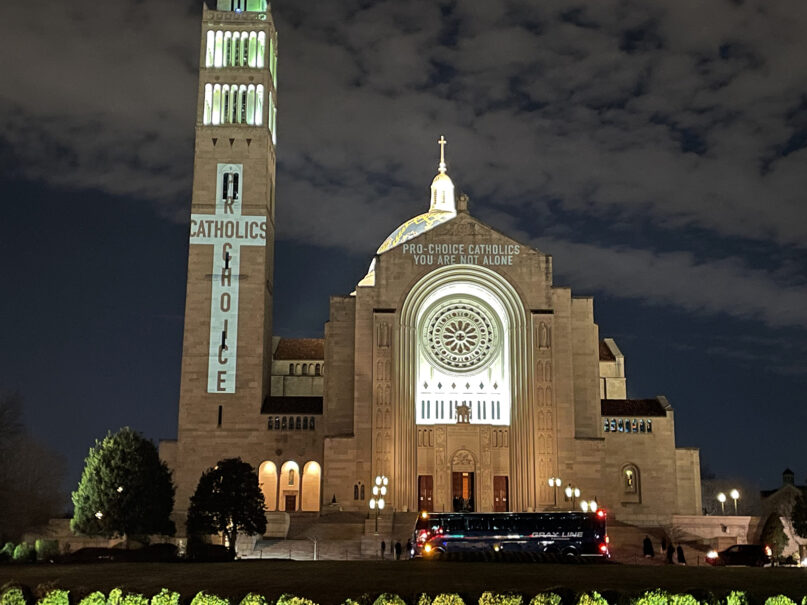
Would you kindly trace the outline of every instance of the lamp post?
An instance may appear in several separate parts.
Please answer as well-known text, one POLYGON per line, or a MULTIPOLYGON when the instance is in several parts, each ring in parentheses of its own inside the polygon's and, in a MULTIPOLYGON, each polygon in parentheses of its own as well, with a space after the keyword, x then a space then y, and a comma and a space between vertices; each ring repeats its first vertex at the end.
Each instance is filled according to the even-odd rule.
POLYGON ((738 500, 740 496, 740 492, 736 489, 732 489, 730 493, 730 497, 734 500, 735 517, 738 513, 738 500))
POLYGON ((548 479, 548 483, 551 488, 553 488, 554 498, 554 507, 557 508, 557 492, 558 488, 562 486, 562 480, 557 477, 551 477, 548 479))
POLYGON ((575 508, 576 500, 580 495, 580 489, 569 484, 565 487, 565 494, 567 498, 572 500, 572 510, 575 508))
POLYGON ((374 534, 378 536, 378 518, 381 510, 383 510, 385 506, 384 496, 387 494, 388 477, 381 475, 375 477, 374 484, 372 490, 372 496, 369 502, 369 506, 371 510, 375 510, 375 525, 374 534))
POLYGON ((722 515, 725 515, 725 509, 726 495, 721 492, 717 494, 717 500, 720 502, 722 515))

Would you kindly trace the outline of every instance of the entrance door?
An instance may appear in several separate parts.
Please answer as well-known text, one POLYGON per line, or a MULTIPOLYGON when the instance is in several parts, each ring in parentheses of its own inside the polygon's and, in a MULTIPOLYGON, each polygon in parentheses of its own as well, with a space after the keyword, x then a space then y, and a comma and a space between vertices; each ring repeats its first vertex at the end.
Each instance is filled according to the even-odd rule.
POLYGON ((419 496, 418 501, 419 511, 433 512, 433 477, 430 475, 422 475, 418 477, 418 492, 419 496))
POLYGON ((475 510, 474 493, 474 472, 452 472, 452 507, 455 512, 471 512, 475 510))
POLYGON ((285 495, 285 511, 296 511, 296 495, 285 495))
POLYGON ((493 484, 494 506, 494 512, 508 512, 508 476, 494 476, 493 484))

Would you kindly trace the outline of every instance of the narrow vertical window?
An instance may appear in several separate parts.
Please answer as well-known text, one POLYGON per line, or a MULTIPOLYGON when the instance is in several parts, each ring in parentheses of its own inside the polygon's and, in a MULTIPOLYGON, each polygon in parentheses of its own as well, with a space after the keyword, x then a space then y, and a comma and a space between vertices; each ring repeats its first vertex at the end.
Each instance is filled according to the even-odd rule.
POLYGON ((212 67, 214 63, 215 39, 215 32, 211 30, 207 31, 205 62, 205 67, 212 67))
POLYGON ((248 54, 248 66, 254 68, 257 64, 257 33, 252 31, 249 35, 248 54))
POLYGON ((315 430, 315 418, 311 416, 309 424, 309 429, 311 430, 315 430))
POLYGON ((646 425, 647 429, 647 433, 651 433, 652 431, 652 421, 649 419, 647 419, 646 425))
POLYGON ((308 417, 303 417, 302 422, 302 430, 308 430, 308 417))
POLYGON ((255 85, 250 84, 248 87, 247 92, 246 120, 247 124, 252 125, 254 124, 255 98, 255 85))
POLYGON ((263 114, 263 103, 264 89, 263 85, 258 85, 256 88, 255 113, 255 124, 260 126, 263 122, 262 120, 263 114))
POLYGON ((229 91, 230 87, 226 84, 222 86, 222 123, 229 123, 229 119, 230 97, 229 91))
POLYGON ((241 85, 239 89, 239 110, 238 123, 246 123, 247 105, 247 88, 245 85, 241 85))
POLYGON ((295 426, 295 430, 301 430, 301 417, 297 416, 299 417, 296 417, 295 426))
POLYGON ((358 500, 359 498, 359 486, 358 484, 354 484, 353 496, 354 500, 358 500))
POLYGON ((217 426, 220 427, 222 426, 223 414, 223 406, 219 404, 218 408, 217 421, 217 426))
POLYGON ((256 66, 259 68, 263 68, 265 64, 266 42, 266 36, 265 32, 259 32, 257 39, 257 57, 256 66))
POLYGON ((238 59, 240 35, 236 31, 231 37, 229 42, 230 46, 230 65, 234 67, 238 65, 238 59))
POLYGON ((223 53, 223 31, 217 31, 215 35, 214 65, 216 67, 222 67, 223 53))
POLYGON ((273 430, 273 419, 271 416, 268 418, 267 429, 269 430, 273 430))
POLYGON ((280 430, 280 417, 275 417, 274 422, 274 429, 276 430, 280 430))
POLYGON ((206 84, 205 87, 204 103, 203 114, 203 124, 207 125, 211 124, 212 120, 213 88, 211 84, 206 84))
POLYGON ((212 124, 217 125, 221 123, 221 84, 215 84, 213 90, 212 118, 212 124))
POLYGON ((287 428, 287 417, 283 416, 282 418, 281 425, 281 430, 286 430, 287 428))
POLYGON ((223 48, 223 66, 230 66, 232 58, 231 49, 232 33, 228 31, 224 33, 223 48))
POLYGON ((241 42, 240 57, 239 66, 246 67, 248 63, 249 39, 249 34, 246 32, 241 32, 241 42))

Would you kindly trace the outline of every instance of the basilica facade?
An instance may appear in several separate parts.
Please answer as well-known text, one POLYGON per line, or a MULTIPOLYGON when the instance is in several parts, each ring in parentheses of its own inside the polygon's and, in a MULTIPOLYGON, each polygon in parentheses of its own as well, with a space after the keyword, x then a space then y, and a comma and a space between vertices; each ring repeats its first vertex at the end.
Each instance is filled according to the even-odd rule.
POLYGON ((696 449, 676 447, 673 408, 664 397, 628 400, 624 357, 614 340, 600 337, 592 300, 553 284, 552 257, 486 225, 471 214, 468 198, 456 192, 445 162, 445 140, 440 137, 440 160, 431 187, 413 191, 413 207, 424 211, 403 223, 378 247, 365 277, 332 299, 323 338, 291 339, 272 337, 275 127, 277 121, 276 34, 266 3, 219 0, 216 10, 204 9, 178 440, 161 442, 161 455, 173 470, 180 518, 202 472, 222 458, 239 456, 256 466, 268 511, 316 511, 329 506, 366 511, 375 476, 387 478, 386 508, 397 511, 534 511, 576 507, 579 502, 595 500, 622 520, 651 524, 668 522, 672 515, 700 513, 699 455, 696 449))

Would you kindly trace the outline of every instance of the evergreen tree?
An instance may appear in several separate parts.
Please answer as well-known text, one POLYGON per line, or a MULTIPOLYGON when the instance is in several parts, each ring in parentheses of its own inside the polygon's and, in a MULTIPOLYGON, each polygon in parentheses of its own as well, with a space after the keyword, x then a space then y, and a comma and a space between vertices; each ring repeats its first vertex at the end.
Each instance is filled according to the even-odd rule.
POLYGON ((764 526, 761 536, 761 540, 764 545, 770 546, 774 558, 779 558, 790 540, 785 533, 783 525, 778 513, 772 513, 768 518, 764 526))
POLYGON ((249 535, 262 534, 266 531, 265 505, 264 498, 259 486, 257 474, 254 467, 238 458, 221 460, 215 467, 207 469, 201 476, 195 492, 191 499, 188 512, 187 527, 189 536, 199 536, 204 534, 223 533, 226 538, 231 557, 235 557, 235 545, 238 533, 243 532, 249 535))
POLYGON ((71 522, 71 529, 82 534, 107 537, 119 536, 145 538, 151 534, 175 534, 175 527, 170 518, 174 503, 175 490, 168 467, 160 459, 156 448, 152 442, 126 426, 115 434, 109 433, 91 449, 85 461, 85 466, 77 490, 72 493, 74 516, 71 522))
POLYGON ((791 520, 795 533, 800 537, 807 538, 807 500, 804 496, 800 496, 795 499, 792 509, 791 516, 791 520))

